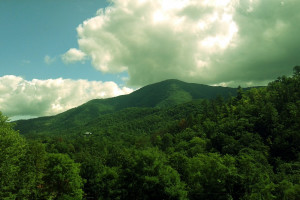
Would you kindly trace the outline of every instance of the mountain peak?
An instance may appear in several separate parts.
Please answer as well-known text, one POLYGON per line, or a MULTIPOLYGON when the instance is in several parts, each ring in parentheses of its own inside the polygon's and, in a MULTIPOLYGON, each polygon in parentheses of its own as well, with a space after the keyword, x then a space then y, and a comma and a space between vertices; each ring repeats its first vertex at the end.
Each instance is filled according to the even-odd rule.
POLYGON ((188 83, 174 79, 170 79, 146 86, 129 94, 107 99, 98 99, 92 100, 78 107, 69 110, 65 112, 52 117, 31 119, 29 124, 27 120, 17 121, 17 129, 22 129, 22 133, 26 133, 36 126, 35 130, 39 130, 42 126, 44 130, 51 129, 55 130, 57 127, 64 126, 71 127, 85 124, 89 121, 97 118, 102 115, 115 112, 127 108, 137 107, 152 108, 164 108, 188 102, 197 99, 211 99, 220 96, 228 97, 229 95, 236 96, 236 89, 232 88, 216 87, 193 83, 188 83))

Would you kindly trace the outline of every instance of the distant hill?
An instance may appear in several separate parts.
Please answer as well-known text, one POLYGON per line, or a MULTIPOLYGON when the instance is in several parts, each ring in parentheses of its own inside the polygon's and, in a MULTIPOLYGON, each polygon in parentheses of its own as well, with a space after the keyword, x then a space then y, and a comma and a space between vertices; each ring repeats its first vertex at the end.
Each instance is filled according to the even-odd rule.
POLYGON ((54 132, 59 133, 63 127, 65 127, 64 132, 75 127, 84 125, 103 115, 116 112, 126 108, 131 108, 135 107, 144 108, 166 108, 198 99, 211 99, 221 95, 225 98, 236 95, 236 88, 209 86, 201 84, 192 83, 188 83, 173 79, 172 79, 146 86, 130 94, 106 99, 98 99, 92 100, 78 107, 69 110, 57 115, 48 117, 42 117, 34 119, 16 121, 16 125, 15 129, 20 130, 21 134, 33 133, 54 132))

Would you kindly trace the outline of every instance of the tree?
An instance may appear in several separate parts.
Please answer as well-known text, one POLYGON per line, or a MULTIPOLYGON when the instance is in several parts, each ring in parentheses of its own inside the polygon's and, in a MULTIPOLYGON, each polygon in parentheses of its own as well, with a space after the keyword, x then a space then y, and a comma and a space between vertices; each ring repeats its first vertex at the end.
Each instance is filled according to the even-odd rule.
POLYGON ((122 184, 122 190, 123 190, 121 199, 175 199, 186 199, 187 192, 186 191, 184 185, 181 181, 178 172, 166 163, 166 159, 163 153, 155 149, 146 149, 148 150, 137 151, 133 151, 131 156, 125 159, 123 166, 120 179, 122 184))
POLYGON ((8 120, 8 118, 2 115, 0 111, 0 199, 17 199, 15 198, 24 199, 28 199, 31 190, 34 186, 34 182, 31 176, 30 177, 31 172, 29 167, 30 163, 27 163, 26 160, 27 147, 25 139, 21 137, 17 131, 13 130, 12 125, 8 120))
POLYGON ((239 199, 240 192, 241 192, 239 187, 240 183, 239 177, 235 165, 235 159, 229 155, 223 156, 217 153, 211 153, 207 154, 199 154, 189 160, 189 164, 186 170, 187 170, 188 178, 187 182, 189 187, 189 199, 220 199, 218 200, 227 199, 239 199))
POLYGON ((62 154, 56 154, 52 153, 47 155, 46 163, 45 168, 44 174, 45 174, 43 178, 44 184, 42 187, 42 196, 47 199, 69 199, 82 200, 83 191, 82 190, 83 182, 79 174, 80 170, 79 168, 79 164, 75 163, 69 156, 62 154))
POLYGON ((190 157, 196 156, 196 155, 200 153, 204 153, 206 148, 206 140, 202 138, 198 137, 192 137, 194 138, 189 141, 189 146, 188 153, 190 157))
POLYGON ((260 152, 246 148, 241 150, 239 154, 237 159, 239 174, 242 179, 242 186, 245 192, 244 199, 274 199, 272 192, 274 190, 275 186, 271 179, 273 175, 271 166, 269 165, 267 160, 265 156, 260 152))
POLYGON ((237 91, 236 101, 237 99, 238 101, 242 99, 243 97, 243 90, 241 86, 238 86, 237 91))
POLYGON ((26 169, 23 175, 31 176, 34 181, 34 188, 31 189, 30 199, 40 199, 42 190, 44 172, 45 168, 46 157, 47 153, 46 153, 44 145, 38 141, 33 140, 29 140, 28 142, 28 146, 29 146, 26 158, 26 163, 27 161, 26 168, 32 173, 26 173, 26 169))
POLYGON ((300 75, 300 66, 295 66, 293 69, 294 75, 300 75))

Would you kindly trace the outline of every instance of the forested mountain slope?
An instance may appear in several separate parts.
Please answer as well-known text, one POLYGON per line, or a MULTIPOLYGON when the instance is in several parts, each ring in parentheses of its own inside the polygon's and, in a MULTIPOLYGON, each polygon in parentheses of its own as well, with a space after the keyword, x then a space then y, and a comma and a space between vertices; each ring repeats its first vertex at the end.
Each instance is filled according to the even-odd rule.
POLYGON ((53 134, 50 129, 46 134, 26 134, 24 138, 12 129, 12 124, 7 122, 7 118, 0 115, 0 157, 6 159, 0 159, 0 199, 118 199, 122 200, 133 199, 142 200, 153 199, 196 200, 200 199, 221 200, 300 200, 300 74, 300 70, 296 70, 292 77, 281 77, 264 87, 244 91, 240 88, 236 96, 226 99, 220 97, 209 100, 196 100, 165 108, 147 108, 133 107, 102 115, 80 126, 68 129, 68 134, 53 134), (89 130, 92 134, 83 134, 89 130))
POLYGON ((62 131, 66 132, 71 128, 79 127, 101 116, 102 115, 119 111, 125 108, 137 107, 160 108, 165 108, 198 99, 212 99, 218 96, 222 96, 225 98, 236 95, 236 88, 216 87, 191 83, 187 83, 177 80, 172 79, 146 86, 128 95, 119 96, 114 98, 92 100, 76 108, 71 109, 55 116, 38 118, 27 120, 20 120, 16 122, 16 129, 20 130, 22 134, 33 133, 40 133, 52 131, 52 132, 56 131, 57 133, 62 131))

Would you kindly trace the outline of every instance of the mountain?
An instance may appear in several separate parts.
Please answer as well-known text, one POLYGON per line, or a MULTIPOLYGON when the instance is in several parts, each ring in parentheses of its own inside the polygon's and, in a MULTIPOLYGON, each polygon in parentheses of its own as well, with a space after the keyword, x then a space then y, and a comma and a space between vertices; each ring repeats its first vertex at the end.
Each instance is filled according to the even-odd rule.
POLYGON ((143 87, 130 94, 106 99, 98 99, 92 100, 78 107, 69 110, 54 116, 35 118, 37 119, 22 120, 16 121, 16 129, 20 131, 23 134, 29 133, 58 132, 64 127, 64 131, 86 124, 91 121, 94 120, 103 115, 116 112, 126 108, 138 107, 143 108, 166 108, 187 102, 197 99, 211 99, 220 96, 227 97, 236 95, 236 89, 234 88, 210 86, 193 83, 188 83, 173 79, 171 79, 143 87))

